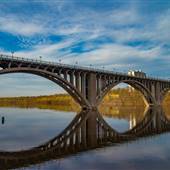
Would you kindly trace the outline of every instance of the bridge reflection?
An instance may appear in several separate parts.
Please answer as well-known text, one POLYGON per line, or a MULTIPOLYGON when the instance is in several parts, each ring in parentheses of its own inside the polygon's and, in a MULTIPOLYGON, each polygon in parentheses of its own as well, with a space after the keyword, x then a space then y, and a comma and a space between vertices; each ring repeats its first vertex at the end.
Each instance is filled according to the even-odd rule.
POLYGON ((0 169, 6 169, 23 167, 31 165, 36 164, 53 159, 61 158, 62 157, 80 152, 96 148, 113 145, 115 143, 122 143, 140 139, 140 138, 149 136, 156 135, 170 131, 170 122, 165 115, 161 107, 154 107, 148 109, 142 121, 138 122, 135 126, 128 130, 122 133, 118 132, 110 126, 106 122, 97 110, 85 110, 81 111, 63 131, 57 136, 44 144, 37 147, 32 148, 28 150, 24 150, 12 152, 8 152, 2 151, 0 153, 0 169), (92 121, 89 117, 94 114, 95 120, 92 121), (96 130, 92 130, 93 127, 96 130))

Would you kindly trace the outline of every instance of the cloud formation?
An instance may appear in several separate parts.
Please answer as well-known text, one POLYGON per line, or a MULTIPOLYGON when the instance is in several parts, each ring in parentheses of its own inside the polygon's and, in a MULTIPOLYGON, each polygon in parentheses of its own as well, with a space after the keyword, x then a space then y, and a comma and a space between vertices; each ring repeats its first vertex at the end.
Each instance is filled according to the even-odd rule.
POLYGON ((15 51, 15 55, 32 58, 37 58, 41 55, 44 60, 57 61, 60 59, 66 63, 73 64, 77 62, 81 65, 88 65, 92 63, 94 67, 100 67, 105 66, 106 69, 116 69, 120 71, 131 69, 142 69, 148 73, 160 76, 168 77, 169 64, 170 42, 170 3, 162 3, 162 1, 150 2, 143 4, 140 0, 135 2, 131 1, 122 3, 115 1, 108 1, 106 2, 100 1, 84 2, 71 0, 69 1, 36 1, 38 2, 30 1, 19 1, 15 4, 7 3, 0 3, 1 12, 0 13, 0 51, 8 54, 12 51, 15 51))

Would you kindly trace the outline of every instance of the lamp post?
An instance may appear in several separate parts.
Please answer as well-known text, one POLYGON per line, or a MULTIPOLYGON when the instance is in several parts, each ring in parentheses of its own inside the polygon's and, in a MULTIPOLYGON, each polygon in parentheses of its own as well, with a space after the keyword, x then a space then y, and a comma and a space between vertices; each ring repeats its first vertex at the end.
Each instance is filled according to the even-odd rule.
POLYGON ((40 62, 42 58, 42 57, 43 56, 39 56, 40 62))
POLYGON ((13 58, 14 51, 11 52, 13 58))
POLYGON ((75 65, 76 68, 78 64, 78 63, 76 60, 75 65))

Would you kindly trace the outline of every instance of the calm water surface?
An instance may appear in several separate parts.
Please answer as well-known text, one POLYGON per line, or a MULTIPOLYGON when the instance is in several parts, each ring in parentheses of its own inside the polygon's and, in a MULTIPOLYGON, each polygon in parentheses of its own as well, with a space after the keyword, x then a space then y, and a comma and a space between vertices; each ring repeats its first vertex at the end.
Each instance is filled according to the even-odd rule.
POLYGON ((123 144, 111 147, 104 148, 86 152, 55 161, 51 161, 37 166, 26 168, 26 170, 32 170, 36 169, 47 170, 84 170, 170 170, 170 134, 164 134, 162 135, 151 138, 148 138, 137 141, 132 142, 128 144, 123 144))
MULTIPOLYGON (((124 144, 119 144, 115 146, 98 149, 81 153, 61 159, 46 162, 39 165, 35 165, 23 169, 34 170, 34 169, 51 170, 55 169, 62 170, 98 170, 127 169, 131 170, 135 169, 170 169, 170 133, 160 135, 150 138, 144 138, 139 140, 124 144)), ((68 125, 71 120, 75 117, 76 113, 72 112, 66 112, 41 109, 31 109, 9 108, 0 108, 0 117, 5 117, 5 121, 0 123, 0 150, 16 150, 27 149, 31 147, 37 146, 43 143, 56 136, 68 125)), ((105 119, 111 126, 119 131, 124 131, 129 129, 131 123, 134 122, 134 115, 131 121, 131 115, 124 118, 123 117, 119 118, 115 116, 109 117, 105 115, 105 119)))
POLYGON ((15 150, 26 149, 32 147, 37 146, 45 142, 58 135, 70 122, 74 117, 76 113, 72 112, 65 112, 59 111, 61 112, 51 110, 31 109, 9 108, 0 108, 0 117, 5 116, 5 121, 3 125, 1 122, 0 129, 0 149, 7 150, 15 150))
MULTIPOLYGON (((31 147, 37 146, 41 144, 46 142, 52 138, 56 136, 63 130, 64 130, 71 121, 76 115, 77 113, 73 112, 69 112, 57 111, 42 109, 34 109, 28 108, 30 109, 12 108, 0 108, 0 116, 2 120, 2 117, 6 118, 5 119, 3 124, 1 120, 0 130, 0 150, 6 150, 10 151, 23 149, 27 149, 31 147)), ((120 131, 124 131, 128 129, 129 128, 129 124, 128 120, 115 118, 111 117, 106 117, 105 115, 105 120, 114 128, 120 131)))

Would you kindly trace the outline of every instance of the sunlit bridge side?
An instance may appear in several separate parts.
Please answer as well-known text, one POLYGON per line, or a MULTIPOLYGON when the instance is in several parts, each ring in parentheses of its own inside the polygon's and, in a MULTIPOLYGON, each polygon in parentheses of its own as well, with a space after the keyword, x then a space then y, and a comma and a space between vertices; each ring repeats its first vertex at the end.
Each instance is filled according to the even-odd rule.
POLYGON ((156 79, 151 77, 141 76, 137 74, 131 75, 132 74, 119 73, 115 72, 96 69, 85 67, 81 67, 50 62, 46 62, 39 60, 33 60, 25 58, 13 57, 15 56, 0 55, 0 68, 1 66, 0 74, 15 73, 20 72, 24 73, 28 73, 38 75, 46 78, 56 83, 67 91, 83 108, 87 108, 91 109, 98 106, 105 95, 115 86, 121 83, 126 83, 138 90, 143 94, 149 105, 160 105, 162 101, 162 94, 170 88, 170 84, 169 80, 156 79))

